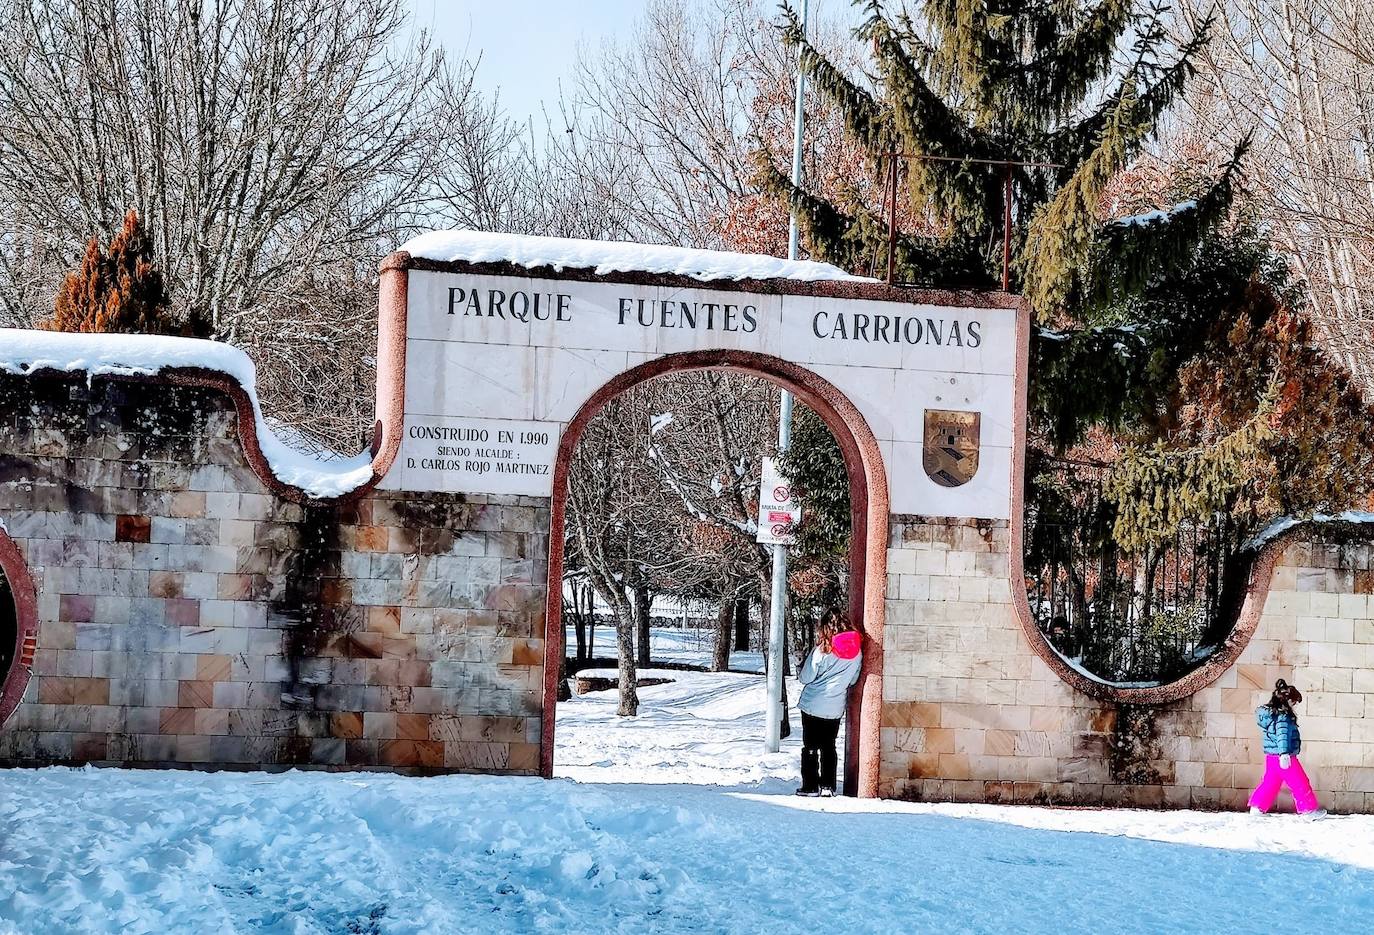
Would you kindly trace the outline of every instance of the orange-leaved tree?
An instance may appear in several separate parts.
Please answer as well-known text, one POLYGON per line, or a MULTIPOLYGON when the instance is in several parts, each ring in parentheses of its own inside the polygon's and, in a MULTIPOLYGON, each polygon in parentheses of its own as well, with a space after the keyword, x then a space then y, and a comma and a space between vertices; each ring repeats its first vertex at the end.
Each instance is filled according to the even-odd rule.
POLYGON ((56 298, 53 316, 39 326, 47 330, 73 332, 205 335, 205 329, 179 321, 172 315, 163 277, 154 264, 152 241, 132 209, 126 216, 122 229, 110 242, 108 251, 103 251, 96 237, 90 240, 79 269, 66 276, 56 298))

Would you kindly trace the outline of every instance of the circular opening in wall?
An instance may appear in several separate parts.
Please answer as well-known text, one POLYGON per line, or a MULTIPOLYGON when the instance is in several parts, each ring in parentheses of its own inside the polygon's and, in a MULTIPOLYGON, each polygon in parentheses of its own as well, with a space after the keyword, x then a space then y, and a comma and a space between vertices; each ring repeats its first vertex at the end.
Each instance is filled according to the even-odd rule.
POLYGON ((36 642, 36 600, 31 578, 18 548, 0 524, 0 727, 14 711, 27 686, 36 642))
POLYGON ((1144 546, 1126 547, 1117 539, 1115 503, 1105 494, 1106 468, 1041 455, 1029 460, 1022 546, 1027 620, 1040 655, 1073 685, 1092 694, 1122 700, 1167 700, 1189 694, 1210 679, 1198 675, 1228 661, 1219 657, 1240 620, 1256 551, 1246 545, 1253 532, 1222 513, 1206 521, 1186 523, 1144 546), (1146 690, 1159 697, 1128 699, 1122 691, 1146 690))
POLYGON ((18 653, 18 614, 12 588, 2 566, 0 566, 0 685, 4 684, 11 671, 18 653))

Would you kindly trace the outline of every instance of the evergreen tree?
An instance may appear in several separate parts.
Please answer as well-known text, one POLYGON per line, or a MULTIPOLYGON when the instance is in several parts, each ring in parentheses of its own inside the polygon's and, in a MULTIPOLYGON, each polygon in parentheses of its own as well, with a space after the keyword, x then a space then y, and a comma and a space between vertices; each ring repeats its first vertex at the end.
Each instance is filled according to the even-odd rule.
POLYGON ((802 404, 794 408, 790 449, 779 458, 777 465, 803 503, 803 521, 796 530, 795 550, 799 555, 817 558, 845 558, 851 525, 851 507, 848 475, 843 453, 829 428, 819 414, 802 404))
MULTIPOLYGON (((1000 281, 1004 211, 1011 213, 1011 288, 1026 295, 1037 320, 1031 352, 1026 566, 1047 602, 1042 627, 1066 611, 1075 631, 1064 636, 1092 670, 1111 678, 1172 678, 1198 661, 1179 647, 1198 646, 1220 605, 1152 605, 1155 571, 1182 540, 1218 550, 1208 586, 1220 595, 1244 577, 1234 551, 1246 535, 1277 514, 1366 506, 1374 493, 1373 418, 1345 375, 1311 346, 1305 319, 1282 264, 1234 211, 1246 140, 1216 166, 1173 172, 1166 186, 1114 204, 1166 109, 1178 98, 1206 41, 1210 19, 1196 24, 1190 41, 1174 48, 1164 36, 1165 7, 1117 0, 922 0, 918 19, 889 15, 878 0, 869 0, 861 36, 871 40, 875 70, 869 80, 856 81, 809 45, 792 11, 784 10, 783 34, 821 94, 844 113, 846 125, 879 175, 897 165, 907 221, 895 232, 894 272, 905 283, 991 287, 1000 281)), ((769 153, 759 154, 759 184, 796 211, 811 255, 862 273, 886 259, 890 233, 883 212, 854 193, 830 200, 790 184, 769 153)), ((822 465, 825 452, 798 451, 790 461, 822 465)), ((1173 558, 1198 572, 1197 555, 1173 558)))
MULTIPOLYGON (((1229 292, 1208 282, 1217 240, 1213 234, 1232 208, 1245 143, 1213 172, 1176 180, 1172 207, 1117 219, 1103 217, 1109 186, 1135 159, 1190 76, 1212 22, 1197 23, 1192 40, 1175 49, 1165 38, 1163 4, 1144 6, 1134 1, 924 0, 919 19, 889 15, 879 0, 864 0, 869 15, 859 34, 871 40, 876 68, 870 91, 809 45, 793 12, 785 8, 782 32, 822 95, 844 112, 847 128, 881 171, 896 152, 908 214, 923 218, 923 229, 943 232, 937 239, 896 232, 895 270, 899 280, 933 285, 993 287, 1000 282, 1004 215, 1010 195, 1012 289, 1025 292, 1041 324, 1033 338, 1030 409, 1035 437, 1059 452, 1078 442, 1094 424, 1116 432, 1150 427, 1167 404, 1180 367, 1199 349, 1229 292)), ((758 172, 763 188, 791 203, 813 255, 859 271, 887 254, 889 234, 885 217, 856 198, 833 203, 791 183, 762 152, 758 172)), ((1030 499, 1045 493, 1030 485, 1030 499)))
MULTIPOLYGON (((898 152, 903 186, 915 212, 944 234, 935 239, 896 234, 895 269, 901 281, 930 284, 992 286, 1000 281, 1006 184, 1010 180, 1015 289, 1025 291, 1042 320, 1067 314, 1075 322, 1094 322, 1111 304, 1140 290, 1151 271, 1186 259, 1230 206, 1237 168, 1233 158, 1200 193, 1171 210, 1133 223, 1103 222, 1098 205, 1108 182, 1137 155, 1189 76, 1211 23, 1205 20, 1168 62, 1161 61, 1169 44, 1162 22, 1167 8, 1157 4, 1140 11, 1135 0, 1063 0, 924 0, 919 21, 887 14, 880 0, 862 0, 869 13, 859 35, 871 41, 876 69, 872 90, 853 79, 807 42, 794 11, 784 6, 783 38, 799 52, 800 66, 824 96, 843 111, 847 128, 878 168, 898 152)), ((887 220, 856 198, 835 204, 791 183, 768 154, 761 154, 758 177, 764 189, 791 202, 812 255, 856 271, 887 255, 887 220)))
POLYGON ((1137 301, 1133 313, 1146 320, 1165 323, 1131 340, 1160 345, 1141 357, 1171 362, 1164 395, 1143 411, 1129 444, 1113 466, 1106 496, 1116 505, 1115 540, 1133 552, 1156 546, 1186 523, 1200 524, 1221 513, 1228 514, 1236 527, 1250 533, 1277 515, 1299 516, 1374 506, 1374 413, 1344 369, 1333 362, 1314 344, 1300 289, 1293 282, 1286 263, 1255 232, 1243 229, 1209 239, 1195 268, 1159 278, 1137 301), (1195 335, 1197 343, 1166 343, 1169 335, 1195 335), (1167 327, 1170 320, 1195 319, 1197 328, 1167 327))
POLYGON ((53 317, 41 325, 48 330, 76 332, 168 334, 204 334, 206 330, 191 323, 183 325, 173 319, 162 275, 154 265, 152 241, 140 223, 137 213, 131 210, 127 214, 121 231, 111 240, 108 251, 103 253, 96 238, 90 239, 79 270, 67 275, 56 298, 53 317))

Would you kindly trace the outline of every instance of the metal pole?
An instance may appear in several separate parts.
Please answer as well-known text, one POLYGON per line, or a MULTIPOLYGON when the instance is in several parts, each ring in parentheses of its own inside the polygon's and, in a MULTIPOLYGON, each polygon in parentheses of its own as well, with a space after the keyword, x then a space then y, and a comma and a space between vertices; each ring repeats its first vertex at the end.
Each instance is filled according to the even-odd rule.
MULTIPOLYGON (((788 553, 786 545, 774 544, 773 549, 768 652, 768 673, 767 692, 768 696, 766 746, 767 752, 779 752, 781 738, 783 681, 784 677, 784 626, 787 598, 788 553)), ((793 397, 789 392, 783 391, 781 397, 778 449, 781 454, 790 445, 791 419, 793 397)))
MULTIPOLYGON (((784 632, 787 590, 788 553, 785 545, 774 545, 769 624, 766 729, 765 746, 767 752, 778 752, 780 748, 782 715, 784 632)), ((796 80, 794 118, 794 148, 791 180, 794 187, 801 185, 805 79, 798 60, 796 80)), ((790 446, 793 399, 791 393, 784 389, 781 393, 778 441, 778 455, 784 454, 790 446)), ((797 259, 799 234, 797 215, 794 207, 789 216, 788 243, 788 259, 797 259)), ((807 30, 808 0, 801 0, 801 25, 804 36, 807 30)))
POLYGON ((887 283, 891 286, 894 282, 895 246, 896 236, 896 209, 898 170, 898 153, 892 152, 889 167, 890 180, 889 191, 891 199, 889 209, 888 226, 887 283))

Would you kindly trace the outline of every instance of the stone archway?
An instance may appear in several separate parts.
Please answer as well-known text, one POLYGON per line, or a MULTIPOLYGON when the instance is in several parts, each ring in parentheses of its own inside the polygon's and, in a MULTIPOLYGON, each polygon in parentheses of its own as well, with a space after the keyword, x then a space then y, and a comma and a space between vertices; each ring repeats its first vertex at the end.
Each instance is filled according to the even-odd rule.
POLYGON ((552 776, 557 689, 563 645, 562 594, 556 583, 562 580, 568 467, 587 422, 610 400, 631 387, 668 373, 706 369, 730 369, 762 376, 789 390, 824 419, 843 451, 849 480, 853 536, 849 559, 849 616, 865 634, 864 673, 850 703, 844 765, 844 789, 863 797, 877 796, 879 779, 888 506, 887 478, 878 442, 858 408, 834 386, 807 369, 769 355, 737 350, 710 350, 672 354, 643 363, 612 378, 584 402, 560 438, 554 470, 549 549, 540 770, 546 778, 552 776))
POLYGON ((14 622, 13 633, 0 634, 7 641, 0 659, 9 661, 0 669, 0 726, 4 723, 17 707, 28 685, 36 646, 37 622, 36 595, 32 579, 22 555, 14 542, 0 524, 0 570, 7 584, 8 598, 0 591, 0 599, 12 600, 14 622))

